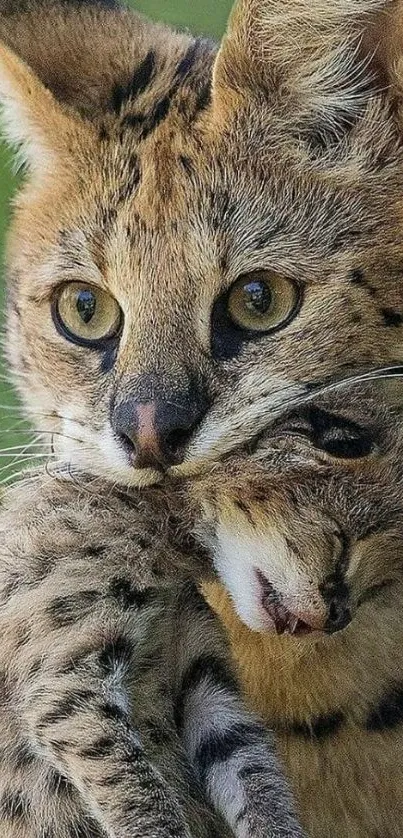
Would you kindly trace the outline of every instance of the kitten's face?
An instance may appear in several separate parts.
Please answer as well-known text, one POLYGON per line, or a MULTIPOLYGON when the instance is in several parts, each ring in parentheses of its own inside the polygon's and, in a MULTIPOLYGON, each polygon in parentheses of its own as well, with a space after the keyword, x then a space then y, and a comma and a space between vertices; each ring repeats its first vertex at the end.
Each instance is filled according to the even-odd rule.
POLYGON ((401 498, 403 437, 397 420, 380 408, 379 403, 359 393, 349 394, 354 407, 336 401, 309 406, 279 423, 261 437, 248 455, 233 455, 190 488, 196 502, 199 534, 213 556, 217 572, 232 597, 239 616, 252 629, 286 632, 302 637, 318 631, 332 634, 345 628, 378 598, 387 597, 390 587, 403 581, 402 541, 403 533, 403 511, 401 498))
MULTIPOLYGON (((401 357, 403 310, 401 231, 402 223, 403 163, 398 120, 385 95, 363 85, 355 113, 348 114, 349 100, 319 116, 306 91, 283 87, 250 49, 254 34, 245 30, 248 2, 242 5, 217 62, 210 46, 144 23, 131 14, 88 3, 79 11, 48 10, 0 18, 0 35, 23 56, 32 71, 4 50, 0 56, 0 91, 6 103, 10 134, 24 143, 31 173, 17 203, 10 247, 9 355, 22 395, 38 429, 52 434, 54 451, 78 466, 128 485, 160 480, 162 471, 184 460, 183 471, 197 469, 201 461, 217 459, 264 428, 271 411, 284 411, 290 400, 308 392, 311 384, 361 368, 386 364, 401 357), (40 77, 55 96, 40 85, 40 77)), ((294 57, 296 78, 313 72, 308 55, 294 57)), ((325 66, 339 36, 323 42, 325 66)), ((341 77, 352 57, 347 49, 339 57, 341 77)))

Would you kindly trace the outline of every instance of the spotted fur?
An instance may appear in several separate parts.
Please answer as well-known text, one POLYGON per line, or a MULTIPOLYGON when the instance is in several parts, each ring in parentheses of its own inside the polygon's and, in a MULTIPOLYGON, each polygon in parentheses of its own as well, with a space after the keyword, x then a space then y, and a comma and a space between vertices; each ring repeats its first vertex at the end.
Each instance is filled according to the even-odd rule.
POLYGON ((184 538, 178 542, 179 530, 167 497, 162 493, 151 496, 120 495, 109 486, 83 478, 78 486, 61 468, 30 474, 6 496, 0 516, 0 665, 1 679, 0 738, 0 831, 3 838, 71 838, 76 835, 85 838, 182 838, 233 835, 239 838, 298 838, 302 835, 293 813, 291 798, 270 739, 261 722, 243 707, 220 625, 191 579, 206 572, 206 557, 184 538))

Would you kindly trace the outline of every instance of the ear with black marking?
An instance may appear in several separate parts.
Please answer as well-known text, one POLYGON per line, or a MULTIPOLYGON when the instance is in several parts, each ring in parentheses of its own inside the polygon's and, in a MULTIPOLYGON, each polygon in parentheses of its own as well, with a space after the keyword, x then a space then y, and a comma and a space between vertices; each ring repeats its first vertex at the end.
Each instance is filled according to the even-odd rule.
MULTIPOLYGON (((114 0, 0 0, 0 101, 3 109, 5 132, 10 141, 20 146, 24 158, 30 167, 47 165, 62 143, 65 147, 78 131, 89 130, 113 112, 118 94, 129 87, 135 70, 150 52, 151 26, 130 10, 123 8, 114 0)), ((165 32, 155 26, 155 39, 163 42, 165 32)))
POLYGON ((308 137, 310 133, 329 135, 337 139, 363 114, 371 98, 378 96, 378 112, 381 98, 401 103, 403 86, 403 0, 239 0, 234 10, 217 59, 214 83, 215 102, 223 111, 239 106, 239 97, 246 99, 254 96, 265 97, 268 103, 301 138, 308 137))
POLYGON ((10 50, 0 43, 0 100, 2 107, 3 133, 12 146, 16 147, 23 163, 28 165, 31 170, 51 170, 57 156, 65 151, 65 147, 71 133, 72 125, 52 94, 41 82, 31 69, 10 50))

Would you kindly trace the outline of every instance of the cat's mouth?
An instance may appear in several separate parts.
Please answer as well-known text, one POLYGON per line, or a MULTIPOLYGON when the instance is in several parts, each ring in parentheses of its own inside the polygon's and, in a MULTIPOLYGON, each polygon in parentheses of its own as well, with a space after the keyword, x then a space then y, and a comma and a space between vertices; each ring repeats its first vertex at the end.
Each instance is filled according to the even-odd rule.
POLYGON ((254 569, 259 583, 261 595, 260 601, 261 605, 269 619, 274 631, 279 635, 286 634, 297 636, 302 636, 311 633, 318 629, 296 615, 285 605, 283 597, 274 587, 260 570, 254 569))

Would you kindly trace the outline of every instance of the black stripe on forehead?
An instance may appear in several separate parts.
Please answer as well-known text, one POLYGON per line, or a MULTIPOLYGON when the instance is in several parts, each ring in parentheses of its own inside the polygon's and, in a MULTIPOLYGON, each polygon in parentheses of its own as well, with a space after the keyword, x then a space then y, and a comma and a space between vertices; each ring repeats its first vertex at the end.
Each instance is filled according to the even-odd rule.
POLYGON ((156 67, 156 58, 154 50, 150 50, 145 57, 135 69, 131 78, 126 85, 116 84, 112 91, 111 104, 112 110, 119 113, 124 105, 129 101, 134 99, 143 93, 155 77, 156 67))
POLYGON ((386 691, 379 701, 379 703, 371 709, 366 720, 365 726, 368 731, 380 732, 394 729, 398 726, 403 725, 403 684, 397 684, 386 691))
MULTIPOLYGON (((214 51, 213 45, 205 39, 195 39, 189 46, 174 69, 172 78, 166 93, 152 105, 149 111, 145 112, 134 111, 124 114, 121 123, 121 128, 138 132, 138 141, 144 141, 163 122, 170 112, 171 107, 181 88, 188 88, 193 96, 178 98, 177 105, 182 115, 194 119, 200 111, 206 108, 210 102, 211 92, 211 80, 212 58, 214 51)), ((113 96, 112 106, 115 111, 120 112, 124 104, 136 98, 131 90, 136 89, 136 95, 144 91, 157 75, 157 71, 154 65, 153 72, 149 75, 148 85, 144 85, 144 67, 136 70, 132 80, 124 91, 120 88, 115 88, 113 96), (139 90, 138 85, 139 77, 143 86, 139 90)), ((147 72, 150 68, 150 59, 146 67, 147 72)))

